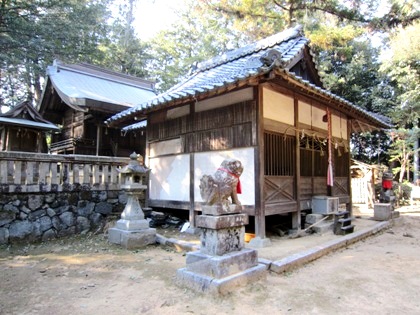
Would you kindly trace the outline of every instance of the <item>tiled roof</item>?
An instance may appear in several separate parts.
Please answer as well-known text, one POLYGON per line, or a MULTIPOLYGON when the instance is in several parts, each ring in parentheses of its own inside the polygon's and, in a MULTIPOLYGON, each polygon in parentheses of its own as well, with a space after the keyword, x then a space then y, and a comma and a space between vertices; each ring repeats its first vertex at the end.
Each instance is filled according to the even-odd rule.
POLYGON ((70 106, 82 106, 86 105, 86 100, 92 100, 129 107, 132 107, 140 102, 144 102, 156 96, 153 82, 147 81, 139 78, 111 71, 87 64, 68 65, 56 61, 53 65, 47 68, 47 74, 57 92, 65 103, 70 106))
POLYGON ((115 115, 107 121, 110 122, 134 115, 144 109, 149 108, 172 101, 192 96, 237 82, 270 70, 267 63, 272 63, 272 60, 265 62, 260 59, 267 54, 267 51, 277 52, 277 54, 267 56, 272 58, 279 57, 283 67, 287 67, 288 62, 289 62, 304 49, 309 40, 301 35, 301 27, 296 27, 266 38, 255 43, 223 54, 207 61, 199 64, 193 69, 189 78, 165 92, 146 102, 115 115))
MULTIPOLYGON (((288 71, 294 64, 295 57, 299 56, 310 41, 303 36, 301 27, 297 26, 254 43, 246 46, 223 54, 207 61, 198 64, 191 72, 190 76, 184 81, 176 85, 167 91, 146 102, 123 111, 113 116, 106 121, 108 123, 114 123, 123 121, 129 119, 138 114, 142 113, 159 106, 189 98, 197 98, 200 94, 225 88, 235 84, 269 72, 274 69, 278 69, 292 79, 306 88, 328 96, 356 110, 360 110, 360 114, 368 114, 366 111, 339 97, 293 74, 288 71)), ((372 115, 370 118, 384 127, 384 122, 372 115)))
POLYGON ((6 113, 0 115, 0 124, 19 126, 37 129, 44 130, 60 130, 57 126, 46 120, 42 118, 38 112, 28 101, 24 101, 10 110, 6 113))

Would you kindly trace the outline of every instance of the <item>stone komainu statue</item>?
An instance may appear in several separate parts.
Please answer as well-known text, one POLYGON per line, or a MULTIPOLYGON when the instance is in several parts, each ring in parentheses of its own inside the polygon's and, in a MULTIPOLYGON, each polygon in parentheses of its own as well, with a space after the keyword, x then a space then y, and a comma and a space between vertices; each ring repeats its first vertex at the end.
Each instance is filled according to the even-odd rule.
POLYGON ((214 175, 204 175, 200 180, 200 192, 202 198, 207 205, 218 205, 216 204, 227 205, 231 204, 227 198, 231 197, 232 203, 238 205, 242 205, 238 199, 238 193, 241 193, 240 177, 243 171, 242 163, 238 160, 234 159, 225 159, 217 170, 214 175))

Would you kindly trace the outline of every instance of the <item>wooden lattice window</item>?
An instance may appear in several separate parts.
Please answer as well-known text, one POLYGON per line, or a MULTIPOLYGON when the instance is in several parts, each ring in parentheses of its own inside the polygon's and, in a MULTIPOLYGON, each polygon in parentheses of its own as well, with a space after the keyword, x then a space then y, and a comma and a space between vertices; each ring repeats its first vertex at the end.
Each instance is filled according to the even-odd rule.
POLYGON ((321 176, 326 176, 327 173, 328 159, 327 145, 326 140, 311 136, 305 136, 300 138, 300 175, 304 177, 321 176))
POLYGON ((265 167, 264 174, 268 176, 293 176, 295 173, 295 165, 296 161, 295 148, 295 138, 290 136, 266 132, 264 135, 264 140, 265 158, 264 165, 265 167))

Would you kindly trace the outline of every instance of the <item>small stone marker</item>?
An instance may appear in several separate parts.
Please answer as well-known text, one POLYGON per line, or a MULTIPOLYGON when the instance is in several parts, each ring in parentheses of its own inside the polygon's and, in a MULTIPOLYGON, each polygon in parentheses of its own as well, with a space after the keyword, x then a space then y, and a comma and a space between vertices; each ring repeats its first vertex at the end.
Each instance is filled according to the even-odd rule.
POLYGON ((142 179, 149 169, 140 164, 137 158, 137 153, 130 154, 130 161, 128 165, 123 168, 120 172, 122 175, 122 182, 121 189, 125 190, 128 197, 126 205, 121 215, 121 219, 117 221, 116 225, 108 230, 108 239, 110 243, 120 244, 127 249, 141 248, 147 245, 156 243, 156 229, 149 227, 148 221, 144 218, 144 214, 139 202, 139 197, 148 187, 142 183, 142 179))

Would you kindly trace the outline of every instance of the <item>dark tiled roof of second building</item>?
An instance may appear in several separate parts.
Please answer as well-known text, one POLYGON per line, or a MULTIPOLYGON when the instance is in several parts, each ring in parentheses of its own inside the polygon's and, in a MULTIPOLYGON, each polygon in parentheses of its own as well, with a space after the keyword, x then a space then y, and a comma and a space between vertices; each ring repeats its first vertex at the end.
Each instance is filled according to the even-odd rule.
POLYGON ((228 52, 204 62, 198 64, 186 80, 176 85, 167 91, 146 102, 115 115, 108 120, 108 122, 122 119, 126 116, 132 115, 145 109, 149 108, 172 101, 193 96, 225 86, 268 71, 270 70, 266 63, 262 59, 270 48, 278 54, 275 56, 281 58, 282 66, 287 68, 287 64, 304 49, 308 41, 302 34, 302 27, 296 27, 269 37, 241 48, 228 52))

